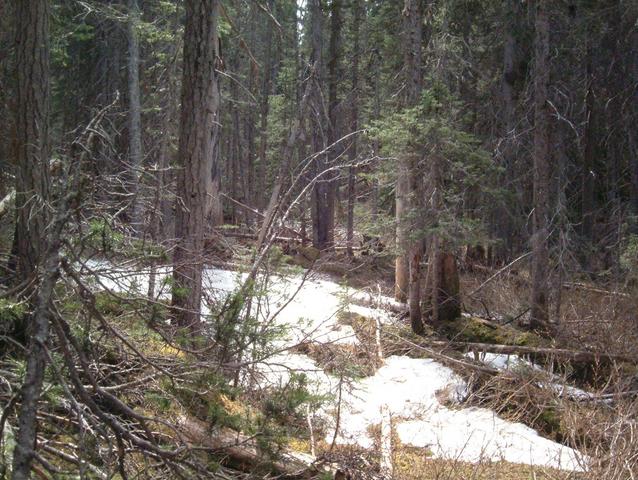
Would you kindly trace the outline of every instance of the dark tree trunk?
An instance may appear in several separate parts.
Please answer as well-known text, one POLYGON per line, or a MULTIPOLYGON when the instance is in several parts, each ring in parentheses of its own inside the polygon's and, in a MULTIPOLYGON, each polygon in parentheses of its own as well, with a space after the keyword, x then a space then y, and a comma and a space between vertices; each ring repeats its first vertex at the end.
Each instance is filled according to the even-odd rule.
POLYGON ((50 6, 48 0, 35 0, 30 2, 18 2, 16 12, 16 60, 17 82, 16 117, 16 208, 17 212, 16 237, 18 276, 19 281, 33 280, 38 273, 42 275, 37 296, 33 304, 34 312, 30 314, 27 334, 29 339, 26 373, 21 393, 21 402, 13 463, 13 480, 29 480, 36 446, 37 406, 42 388, 46 363, 45 348, 49 335, 49 324, 48 309, 57 272, 57 250, 44 261, 50 202, 49 156, 50 152, 49 125, 50 90, 49 83, 49 24, 50 6), (38 269, 39 264, 44 272, 38 269))
POLYGON ((182 198, 176 204, 176 233, 178 239, 174 255, 173 286, 172 304, 178 325, 197 331, 200 326, 200 316, 205 226, 218 199, 218 191, 215 183, 217 135, 217 114, 220 100, 219 95, 216 67, 218 55, 218 39, 217 32, 219 0, 187 0, 185 29, 180 132, 178 157, 181 169, 178 181, 178 195, 182 198))
MULTIPOLYGON (((268 127, 269 103, 269 98, 272 91, 272 80, 273 62, 274 56, 272 51, 273 33, 272 23, 269 18, 267 22, 263 40, 265 47, 265 51, 264 66, 262 76, 260 104, 260 120, 259 133, 260 134, 258 172, 256 182, 255 205, 259 210, 263 210, 266 206, 266 198, 265 191, 266 187, 267 167, 268 127)), ((269 0, 268 5, 271 12, 275 1, 274 0, 269 0)))
POLYGON ((322 59, 323 33, 324 16, 320 0, 310 0, 308 4, 311 29, 311 50, 310 63, 314 68, 314 75, 312 80, 314 84, 311 100, 311 111, 312 147, 315 153, 314 174, 318 179, 312 190, 312 204, 311 211, 313 231, 313 246, 320 250, 329 250, 333 247, 334 207, 333 175, 328 170, 330 163, 329 159, 330 153, 325 151, 331 136, 331 131, 329 114, 326 110, 323 91, 324 79, 324 67, 322 59))
MULTIPOLYGON (((353 48, 351 76, 352 80, 351 107, 351 132, 356 132, 358 128, 359 79, 360 31, 360 26, 363 12, 361 0, 354 0, 353 5, 353 22, 352 26, 353 38, 353 48)), ((356 135, 352 138, 349 153, 349 159, 350 165, 348 173, 347 220, 346 244, 347 248, 347 255, 353 257, 354 217, 354 210, 356 194, 355 188, 356 182, 356 168, 355 164, 357 160, 358 148, 358 140, 356 135)))
MULTIPOLYGON (((594 189, 594 177, 593 173, 597 139, 596 138, 596 114, 594 84, 595 80, 593 61, 593 52, 592 45, 588 42, 587 51, 587 58, 586 75, 587 87, 585 100, 586 122, 584 134, 584 141, 585 145, 583 155, 581 194, 582 226, 581 232, 584 240, 588 243, 593 240, 594 189)), ((585 265, 589 263, 590 255, 584 254, 585 265)))
MULTIPOLYGON (((410 228, 407 218, 410 207, 410 175, 411 159, 405 155, 401 155, 398 162, 395 198, 396 232, 396 240, 397 256, 395 262, 395 297, 398 301, 405 302, 408 297, 410 274, 410 256, 414 259, 416 255, 410 255, 411 247, 408 237, 410 228)), ((421 60, 422 42, 422 15, 419 0, 404 0, 403 11, 404 49, 404 59, 406 75, 405 80, 405 106, 415 106, 419 100, 422 84, 421 60)), ((415 274, 414 278, 421 276, 415 274)), ((412 268, 418 268, 415 264, 412 268)))
MULTIPOLYGON (((630 196, 632 219, 630 225, 632 233, 638 234, 638 134, 632 119, 638 118, 638 88, 634 88, 631 100, 628 114, 626 116, 626 130, 629 137, 629 142, 630 150, 629 154, 630 162, 630 196)), ((634 79, 638 78, 638 29, 634 29, 631 35, 631 47, 629 61, 629 66, 630 78, 634 79)))
POLYGON ((132 228, 138 235, 142 233, 143 227, 143 221, 142 204, 140 188, 140 182, 143 158, 142 147, 141 106, 139 76, 139 67, 140 59, 138 34, 137 30, 140 18, 140 13, 137 0, 128 0, 128 20, 127 24, 128 56, 127 66, 128 76, 128 93, 129 97, 128 122, 129 160, 130 175, 131 215, 130 220, 132 228))
MULTIPOLYGON (((516 152, 515 111, 515 91, 518 78, 517 67, 517 52, 516 29, 520 28, 518 0, 508 0, 504 9, 503 22, 505 26, 505 36, 503 46, 503 69, 501 83, 501 104, 502 112, 500 124, 502 142, 500 147, 503 172, 501 176, 501 182, 506 185, 511 185, 512 194, 516 194, 516 198, 522 197, 515 180, 517 174, 515 167, 516 152)), ((494 246, 492 260, 503 264, 513 249, 516 233, 513 225, 514 207, 503 200, 495 210, 492 222, 494 235, 501 242, 494 246)))
MULTIPOLYGON (((341 60, 342 38, 341 40, 342 21, 341 14, 342 0, 332 0, 330 10, 330 18, 331 22, 329 46, 328 79, 328 115, 330 123, 328 135, 328 144, 333 145, 340 139, 342 132, 341 111, 338 93, 339 81, 342 75, 341 60)), ((325 215, 327 215, 326 222, 327 237, 325 246, 331 249, 334 245, 334 235, 336 204, 338 197, 337 172, 335 171, 327 175, 325 215)), ((329 152, 328 159, 328 166, 335 167, 344 148, 340 144, 332 147, 329 152)))
POLYGON ((533 162, 534 184, 534 193, 533 197, 534 209, 533 217, 534 229, 532 241, 533 256, 532 261, 532 286, 530 327, 535 330, 548 332, 549 327, 548 300, 549 250, 548 246, 549 240, 550 188, 549 113, 548 100, 550 75, 549 52, 550 31, 548 11, 548 0, 538 0, 536 6, 535 35, 534 98, 535 123, 534 128, 534 158, 533 162))
POLYGON ((49 157, 50 153, 49 126, 50 91, 49 82, 49 2, 44 0, 29 2, 18 2, 16 14, 16 54, 17 90, 15 127, 16 133, 16 195, 15 204, 17 213, 16 232, 17 262, 17 280, 22 281, 32 279, 36 272, 45 244, 45 231, 48 219, 50 179, 49 174, 49 157))

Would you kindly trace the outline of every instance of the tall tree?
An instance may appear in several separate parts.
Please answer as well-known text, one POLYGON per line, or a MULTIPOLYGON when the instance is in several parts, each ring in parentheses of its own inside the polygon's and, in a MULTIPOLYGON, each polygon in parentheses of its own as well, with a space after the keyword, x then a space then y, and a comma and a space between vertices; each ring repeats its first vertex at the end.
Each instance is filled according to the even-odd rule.
POLYGON ((17 168, 16 185, 16 203, 17 219, 16 228, 17 268, 18 280, 25 281, 31 279, 35 273, 45 244, 45 231, 48 219, 48 203, 50 185, 49 168, 50 143, 49 134, 49 119, 50 97, 49 74, 49 2, 45 0, 32 2, 19 2, 16 14, 16 55, 17 89, 15 128, 16 140, 15 160, 17 168))
MULTIPOLYGON (((405 272, 399 272, 399 268, 405 268, 402 262, 406 262, 409 276, 407 290, 411 324, 414 331, 418 333, 422 333, 421 294, 421 261, 423 253, 423 241, 419 239, 410 239, 411 225, 421 228, 406 218, 410 211, 414 217, 415 210, 423 208, 424 186, 425 178, 419 167, 419 157, 402 155, 399 159, 399 176, 397 180, 397 201, 396 205, 397 219, 397 240, 401 249, 397 261, 397 287, 404 296, 405 288, 398 281, 405 272)), ((423 14, 419 0, 405 0, 403 14, 403 19, 405 35, 404 43, 405 47, 404 55, 406 72, 406 106, 411 107, 416 106, 420 101, 423 81, 422 68, 422 32, 423 14)))
MULTIPOLYGON (((410 191, 410 159, 402 155, 398 161, 397 179, 395 189, 396 240, 397 256, 395 262, 395 298, 399 301, 404 302, 408 299, 409 279, 409 224, 408 220, 410 191)), ((404 60, 406 76, 406 97, 405 106, 413 106, 418 99, 422 84, 421 61, 421 50, 422 22, 420 0, 404 0, 403 10, 404 52, 404 60)))
POLYGON ((314 70, 311 105, 312 145, 314 152, 314 175, 319 176, 312 190, 312 205, 313 247, 322 250, 332 247, 333 235, 334 199, 331 195, 332 182, 331 175, 327 170, 329 166, 329 152, 325 151, 329 143, 330 129, 330 119, 325 103, 324 89, 325 79, 325 68, 323 58, 324 28, 324 14, 321 0, 309 0, 308 5, 308 13, 310 32, 310 64, 314 70))
POLYGON ((546 331, 549 326, 548 306, 549 242, 550 188, 550 159, 549 136, 550 121, 548 100, 550 76, 550 59, 549 55, 550 27, 548 9, 549 0, 537 0, 536 4, 535 33, 534 94, 534 115, 533 202, 534 209, 533 218, 534 230, 532 240, 533 257, 532 262, 532 283, 530 327, 540 331, 546 331))
POLYGON ((219 0, 187 0, 185 4, 186 10, 180 130, 178 157, 180 168, 178 183, 178 194, 181 198, 176 207, 176 232, 178 239, 173 260, 173 287, 172 302, 178 325, 196 330, 200 328, 200 316, 205 226, 218 195, 212 175, 215 170, 217 119, 220 98, 216 68, 219 53, 218 28, 219 0))
POLYGON ((128 115, 128 128, 129 162, 132 200, 131 209, 131 225, 138 234, 142 228, 142 205, 140 195, 140 181, 143 156, 142 145, 141 108, 139 76, 139 67, 140 59, 138 31, 140 12, 137 0, 128 0, 128 18, 127 25, 128 57, 127 61, 129 106, 128 115))
MULTIPOLYGON (((16 233, 18 279, 22 281, 34 281, 46 249, 46 230, 49 218, 50 198, 49 158, 50 152, 49 125, 50 96, 49 76, 49 27, 50 5, 48 0, 17 1, 16 18, 16 67, 17 73, 16 126, 16 208, 17 212, 16 233)), ((29 340, 25 380, 21 393, 21 405, 13 464, 13 480, 25 480, 30 478, 31 466, 35 454, 37 405, 44 379, 45 347, 49 334, 49 324, 46 311, 50 305, 40 302, 40 296, 31 302, 35 307, 35 312, 29 316, 28 333, 29 340)))
MULTIPOLYGON (((354 0, 352 6, 353 11, 352 30, 353 43, 352 50, 351 81, 352 81, 351 88, 350 112, 351 116, 350 121, 350 132, 356 132, 358 128, 359 116, 359 68, 360 46, 360 28, 364 12, 362 6, 362 0, 354 0)), ((358 151, 358 140, 356 136, 352 138, 352 140, 349 151, 349 159, 350 165, 348 173, 347 218, 347 231, 346 235, 347 249, 348 256, 353 257, 354 219, 354 209, 356 194, 355 188, 356 182, 356 168, 355 163, 357 159, 358 151)))

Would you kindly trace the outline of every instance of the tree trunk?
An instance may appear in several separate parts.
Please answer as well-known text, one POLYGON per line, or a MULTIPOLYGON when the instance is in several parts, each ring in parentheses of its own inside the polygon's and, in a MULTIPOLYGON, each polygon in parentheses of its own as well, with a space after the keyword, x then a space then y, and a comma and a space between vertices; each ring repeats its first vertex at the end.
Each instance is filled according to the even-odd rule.
MULTIPOLYGON (((638 89, 634 87, 629 115, 626 115, 626 130, 629 136, 630 151, 629 155, 630 161, 630 192, 631 212, 633 217, 630 225, 631 233, 638 234, 638 134, 636 133, 632 119, 638 118, 638 89)), ((638 30, 634 28, 631 37, 631 55, 629 61, 629 72, 631 72, 631 78, 635 79, 638 78, 638 30)))
POLYGON ((533 256, 532 263, 532 286, 530 327, 535 330, 547 332, 549 329, 548 300, 549 251, 548 246, 549 238, 549 199, 550 193, 549 154, 549 126, 548 93, 550 76, 549 53, 550 28, 548 14, 548 0, 538 0, 536 5, 535 36, 534 99, 535 124, 534 129, 534 158, 533 162, 534 184, 533 202, 534 206, 533 221, 534 229, 532 241, 533 256))
MULTIPOLYGON (((342 40, 341 36, 342 22, 341 12, 343 0, 332 0, 330 8, 330 16, 331 24, 329 46, 328 79, 328 115, 330 122, 328 137, 328 144, 333 145, 341 138, 342 130, 340 102, 338 92, 339 81, 342 75, 341 66, 341 58, 342 40)), ((337 172, 331 172, 327 176, 325 213, 326 217, 326 247, 332 249, 334 245, 334 234, 336 203, 338 199, 338 177, 337 172)), ((332 147, 329 152, 328 159, 328 166, 333 167, 338 162, 343 149, 340 143, 332 147)))
MULTIPOLYGON (((424 206, 425 177, 418 166, 419 160, 418 156, 407 157, 403 156, 399 159, 400 165, 399 169, 400 177, 397 182, 397 191, 402 198, 397 203, 397 221, 400 227, 396 232, 401 233, 401 242, 407 246, 407 259, 401 260, 407 263, 409 276, 408 283, 408 299, 411 323, 414 332, 419 334, 423 332, 421 305, 421 263, 424 241, 420 239, 409 241, 409 232, 415 229, 420 229, 424 226, 422 221, 412 222, 408 225, 405 216, 405 212, 423 210, 424 206)), ((421 64, 422 48, 422 13, 419 2, 415 0, 405 0, 403 13, 404 17, 405 39, 406 50, 404 54, 406 66, 407 80, 406 90, 407 96, 405 104, 409 107, 419 105, 422 87, 422 68, 421 64)))
MULTIPOLYGON (((519 17, 521 13, 517 0, 508 0, 504 11, 503 22, 505 26, 505 36, 503 46, 503 69, 501 83, 501 103, 502 113, 500 126, 502 143, 500 148, 503 170, 501 177, 501 182, 506 185, 511 185, 512 194, 516 193, 516 198, 520 198, 519 188, 513 181, 517 175, 515 167, 516 154, 515 109, 515 86, 518 75, 516 65, 517 53, 516 29, 520 27, 519 17)), ((494 211, 495 216, 492 220, 494 235, 501 243, 494 246, 495 253, 492 258, 498 263, 504 263, 513 249, 515 231, 512 219, 515 212, 514 207, 503 200, 494 211)))
POLYGON ((327 250, 331 248, 333 243, 334 207, 334 198, 332 173, 324 173, 330 164, 329 160, 330 152, 324 152, 329 143, 331 136, 330 118, 324 104, 323 84, 324 68, 322 57, 324 16, 320 0, 310 0, 308 4, 311 36, 311 47, 310 64, 315 66, 315 74, 312 80, 314 85, 311 98, 311 109, 312 147, 315 153, 313 176, 321 176, 314 185, 312 191, 312 205, 311 212, 313 231, 313 246, 320 250, 327 250))
MULTIPOLYGON (((258 210, 263 210, 266 206, 266 200, 265 191, 266 187, 267 167, 268 125, 269 103, 270 94, 272 93, 272 80, 273 60, 274 56, 272 53, 273 32, 272 23, 269 18, 266 24, 265 34, 263 40, 265 47, 265 55, 261 89, 260 108, 260 120, 259 133, 260 137, 259 152, 259 158, 255 200, 255 205, 258 210)), ((274 0, 269 0, 268 5, 271 12, 274 4, 274 0)))
POLYGON ((218 196, 215 184, 216 136, 217 113, 220 101, 216 70, 218 51, 218 39, 217 32, 219 0, 187 0, 185 29, 180 132, 178 156, 181 169, 178 182, 178 193, 181 197, 176 206, 176 233, 179 237, 174 253, 173 276, 174 281, 172 299, 173 311, 178 325, 197 331, 200 326, 200 316, 205 227, 218 196))
POLYGON ((143 159, 142 152, 141 109, 139 77, 139 64, 140 60, 138 35, 137 30, 140 18, 140 12, 137 0, 128 0, 128 20, 127 24, 128 56, 127 66, 128 74, 128 91, 129 99, 128 122, 129 160, 130 175, 131 215, 130 219, 131 225, 137 235, 140 235, 143 229, 143 223, 142 202, 140 196, 140 182, 143 159))
MULTIPOLYGON (((353 7, 353 45, 352 68, 351 72, 352 78, 351 109, 351 132, 356 132, 358 128, 359 77, 359 33, 362 14, 361 4, 361 0, 354 0, 353 7)), ((356 134, 352 139, 349 152, 349 159, 350 165, 348 171, 348 182, 346 239, 347 255, 353 258, 354 220, 354 210, 356 195, 355 187, 356 183, 356 168, 355 164, 357 160, 358 150, 358 140, 356 134)))
MULTIPOLYGON (((581 192, 582 234, 584 240, 588 243, 592 242, 593 238, 594 183, 594 175, 593 175, 596 144, 596 118, 594 85, 595 79, 593 61, 593 53, 592 46, 588 40, 587 51, 587 58, 586 75, 587 87, 585 100, 586 122, 584 134, 584 140, 585 144, 583 156, 581 192)), ((588 268, 590 256, 587 252, 584 257, 585 268, 588 268)))
MULTIPOLYGON (((406 302, 408 295, 410 272, 410 258, 418 258, 414 255, 409 255, 411 248, 408 237, 410 229, 407 217, 410 210, 409 200, 410 196, 410 181, 411 159, 405 155, 401 155, 398 160, 398 165, 395 196, 396 240, 397 256, 395 262, 395 297, 397 301, 406 302)), ((422 83, 421 61, 422 41, 422 18, 419 0, 404 0, 403 12, 404 46, 404 60, 406 72, 405 105, 409 107, 417 104, 420 98, 422 83)), ((413 265, 414 270, 421 267, 413 265)), ((411 303, 415 304, 417 300, 413 299, 411 303)), ((412 289, 413 294, 418 293, 412 289)), ((418 278, 419 274, 413 277, 418 278)), ((418 182, 415 177, 414 182, 418 182)))
MULTIPOLYGON (((34 0, 29 2, 18 2, 16 14, 16 60, 17 82, 16 117, 16 157, 17 167, 15 204, 17 212, 16 234, 18 281, 32 280, 45 254, 50 195, 49 162, 50 147, 49 136, 49 116, 50 98, 49 75, 49 25, 50 5, 48 0, 34 0)), ((35 311, 30 315, 28 328, 29 340, 26 372, 21 395, 21 404, 13 463, 13 480, 26 480, 30 478, 31 467, 35 452, 36 436, 36 413, 45 371, 45 347, 49 334, 48 308, 56 276, 49 273, 52 269, 57 272, 57 256, 49 256, 47 261, 43 263, 44 270, 34 307, 35 311)))
POLYGON ((27 281, 35 275, 45 243, 50 182, 49 171, 50 144, 49 139, 49 118, 50 98, 49 75, 49 0, 39 0, 31 2, 19 2, 17 9, 16 44, 17 94, 16 105, 16 147, 15 154, 17 170, 15 207, 17 212, 16 227, 17 267, 17 282, 27 281))

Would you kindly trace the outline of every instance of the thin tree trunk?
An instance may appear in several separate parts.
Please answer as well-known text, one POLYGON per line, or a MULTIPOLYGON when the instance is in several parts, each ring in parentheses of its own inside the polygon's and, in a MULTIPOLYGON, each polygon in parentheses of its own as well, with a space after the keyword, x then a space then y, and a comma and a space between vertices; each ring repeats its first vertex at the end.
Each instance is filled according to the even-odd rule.
MULTIPOLYGON (((409 253, 411 249, 408 237, 410 229, 407 218, 409 212, 410 182, 411 159, 404 155, 400 155, 398 165, 395 196, 396 240, 397 255, 395 263, 395 297, 397 301, 406 302, 409 293, 410 265, 409 253)), ((406 106, 413 106, 419 101, 422 79, 421 68, 422 20, 419 0, 404 0, 403 11, 404 44, 405 48, 404 59, 406 74, 406 106)))
POLYGON ((137 29, 139 24, 140 12, 137 0, 128 0, 128 20, 127 24, 128 54, 127 68, 128 72, 128 89, 129 99, 128 122, 129 162, 131 182, 130 192, 131 196, 131 224, 136 234, 140 235, 143 229, 143 221, 142 204, 140 196, 140 184, 143 156, 142 150, 141 111, 139 76, 139 65, 140 59, 138 34, 137 29))
MULTIPOLYGON (((630 150, 629 154, 630 164, 630 197, 632 218, 630 224, 630 229, 633 234, 638 234, 638 135, 636 132, 634 121, 638 116, 638 88, 634 88, 630 103, 629 112, 625 117, 626 121, 626 130, 629 137, 629 142, 630 150)), ((638 78, 638 29, 634 28, 631 37, 631 53, 629 59, 629 66, 630 78, 634 79, 638 78)))
MULTIPOLYGON (((397 260, 397 266, 403 269, 407 267, 408 279, 407 290, 398 280, 405 281, 400 275, 405 275, 405 271, 400 272, 397 267, 397 287, 401 289, 402 294, 407 293, 412 327, 416 333, 422 332, 422 324, 420 303, 421 299, 421 262, 423 250, 423 243, 420 239, 409 241, 410 230, 424 226, 419 221, 415 224, 408 223, 406 216, 409 212, 422 209, 424 196, 424 177, 418 166, 418 159, 414 155, 410 157, 403 155, 399 160, 399 177, 397 181, 397 236, 399 244, 404 246, 399 252, 400 256, 397 260)), ((411 107, 419 104, 422 88, 422 13, 419 1, 415 0, 404 0, 403 20, 405 33, 405 49, 404 55, 406 66, 406 106, 411 107)))
MULTIPOLYGON (((320 154, 315 155, 313 177, 324 172, 329 165, 330 152, 324 151, 331 137, 331 120, 326 108, 323 91, 324 81, 324 68, 322 55, 324 34, 324 16, 321 0, 309 0, 308 6, 311 36, 310 34, 311 48, 310 63, 315 66, 315 74, 312 79, 314 86, 311 99, 312 104, 310 124, 312 131, 312 147, 315 153, 324 152, 320 154)), ((331 237, 331 228, 334 222, 334 195, 330 192, 333 184, 330 174, 325 174, 313 185, 311 214, 313 230, 313 246, 321 251, 332 248, 331 237)))
MULTIPOLYGON (((505 25, 505 37, 503 47, 503 70, 501 84, 501 97, 502 111, 501 130, 502 145, 501 150, 503 170, 501 181, 506 185, 511 185, 510 189, 515 193, 516 185, 512 179, 516 179, 515 164, 515 157, 516 153, 515 144, 516 139, 515 124, 515 97, 514 93, 516 77, 516 53, 517 49, 516 30, 519 26, 518 20, 520 13, 517 0, 507 0, 503 21, 505 25)), ((495 254, 493 258, 498 262, 504 261, 513 248, 514 232, 512 221, 512 207, 503 200, 495 210, 496 217, 492 221, 495 236, 503 243, 494 246, 495 254)), ((517 198, 521 195, 517 192, 517 198)))
POLYGON ((534 176, 534 193, 533 197, 534 209, 533 217, 534 229, 532 241, 533 256, 532 263, 532 288, 530 326, 532 329, 547 332, 549 328, 548 299, 549 251, 548 246, 549 238, 549 199, 550 193, 549 154, 549 125, 548 94, 550 75, 549 52, 550 30, 548 12, 548 0, 538 0, 536 6, 535 33, 534 100, 535 111, 533 172, 534 176))
MULTIPOLYGON (((330 16, 331 24, 329 44, 328 81, 328 115, 330 122, 328 137, 328 145, 334 145, 342 135, 342 123, 340 119, 340 102, 338 94, 339 81, 342 75, 341 66, 341 36, 342 20, 341 16, 342 0, 332 0, 330 7, 330 16)), ((336 203, 338 199, 338 181, 336 172, 327 175, 325 212, 326 218, 326 247, 330 249, 334 248, 334 235, 336 203)), ((328 157, 328 167, 334 166, 338 160, 343 150, 342 145, 336 145, 331 148, 328 157)))
MULTIPOLYGON (((360 24, 362 19, 362 5, 361 0, 354 0, 353 5, 353 22, 352 26, 353 34, 353 50, 351 75, 352 79, 351 110, 351 131, 355 132, 358 128, 359 77, 360 24)), ((358 148, 358 140, 356 135, 352 140, 349 152, 349 158, 350 164, 348 175, 348 185, 347 228, 346 237, 347 255, 353 257, 354 221, 354 209, 356 194, 355 188, 356 180, 356 168, 354 164, 357 160, 358 148)))
MULTIPOLYGON (((587 88, 585 101, 586 113, 586 125, 584 135, 585 146, 583 156, 581 194, 582 228, 581 232, 584 240, 589 243, 593 241, 593 221, 594 199, 594 178, 593 174, 596 145, 596 119, 594 86, 595 78, 594 73, 592 45, 588 41, 587 50, 587 75, 586 79, 587 83, 587 88)), ((584 263, 589 264, 590 255, 584 254, 584 263)))
POLYGON ((178 192, 181 197, 176 206, 176 232, 179 236, 174 255, 173 286, 172 304, 177 325, 199 331, 200 319, 205 226, 219 194, 215 183, 216 137, 217 114, 220 100, 215 68, 218 56, 218 39, 217 32, 219 0, 186 0, 186 19, 184 39, 184 57, 179 148, 179 160, 181 168, 178 183, 178 192))
MULTIPOLYGON (((272 23, 269 19, 266 24, 266 29, 263 41, 265 45, 265 53, 264 66, 262 78, 260 105, 260 134, 259 157, 257 181, 256 202, 256 208, 260 210, 264 210, 266 203, 265 188, 266 190, 267 162, 268 130, 269 98, 272 90, 272 84, 273 56, 272 52, 273 32, 272 23)), ((274 0, 269 0, 268 5, 271 12, 274 5, 274 0)))

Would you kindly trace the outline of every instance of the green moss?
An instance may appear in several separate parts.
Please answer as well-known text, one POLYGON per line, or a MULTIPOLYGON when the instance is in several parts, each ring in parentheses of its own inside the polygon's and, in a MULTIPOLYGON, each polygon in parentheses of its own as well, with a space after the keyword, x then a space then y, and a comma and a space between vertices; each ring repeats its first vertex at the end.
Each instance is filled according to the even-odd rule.
POLYGON ((562 441, 564 436, 562 427, 561 416, 554 407, 546 407, 540 414, 534 423, 534 427, 536 428, 546 435, 558 441, 562 441))
MULTIPOLYGON (((10 336, 21 343, 25 343, 27 339, 26 336, 26 330, 28 309, 26 303, 22 302, 14 302, 8 299, 0 299, 0 335, 6 335, 10 336)), ((1 346, 5 341, 0 341, 1 346)))
POLYGON ((452 341, 475 343, 498 344, 524 346, 539 346, 544 343, 542 338, 531 332, 520 330, 510 325, 500 325, 477 318, 469 317, 462 317, 453 321, 444 323, 440 328, 440 332, 452 341))

